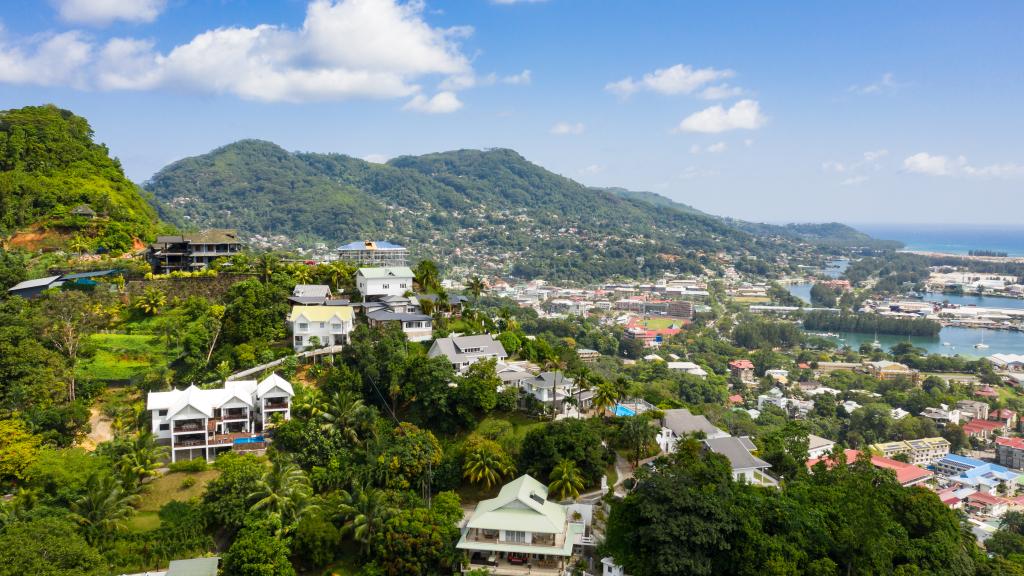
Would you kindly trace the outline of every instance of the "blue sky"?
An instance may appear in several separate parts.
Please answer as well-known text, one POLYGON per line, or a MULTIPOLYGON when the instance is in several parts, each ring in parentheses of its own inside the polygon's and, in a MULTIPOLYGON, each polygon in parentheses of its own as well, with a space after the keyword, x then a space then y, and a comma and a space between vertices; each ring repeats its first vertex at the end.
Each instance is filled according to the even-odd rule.
POLYGON ((4 108, 51 102, 86 116, 135 181, 142 182, 168 162, 244 138, 265 138, 292 150, 338 152, 375 160, 459 148, 510 147, 544 167, 587 184, 654 191, 713 213, 758 221, 805 221, 961 223, 1018 223, 1024 204, 1024 81, 1023 4, 1018 2, 721 2, 569 0, 523 1, 255 0, 7 0, 0 8, 0 105, 4 108))

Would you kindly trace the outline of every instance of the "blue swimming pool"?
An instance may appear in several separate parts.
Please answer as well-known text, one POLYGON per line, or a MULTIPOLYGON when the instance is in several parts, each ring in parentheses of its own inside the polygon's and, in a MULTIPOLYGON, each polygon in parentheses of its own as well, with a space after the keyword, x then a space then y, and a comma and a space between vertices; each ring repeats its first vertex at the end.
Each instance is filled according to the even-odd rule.
POLYGON ((261 443, 265 442, 265 437, 261 435, 247 438, 238 438, 234 440, 233 444, 240 444, 261 443))
POLYGON ((633 416, 637 415, 635 411, 622 405, 616 404, 613 414, 618 417, 633 416))

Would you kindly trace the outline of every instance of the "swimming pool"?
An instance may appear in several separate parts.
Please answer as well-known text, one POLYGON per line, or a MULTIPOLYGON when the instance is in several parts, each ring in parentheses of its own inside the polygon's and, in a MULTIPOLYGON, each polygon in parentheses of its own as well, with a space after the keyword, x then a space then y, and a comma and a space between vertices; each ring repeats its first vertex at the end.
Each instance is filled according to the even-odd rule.
POLYGON ((630 416, 634 416, 637 414, 634 410, 620 404, 616 404, 615 408, 613 412, 615 416, 620 417, 630 416))
POLYGON ((264 436, 260 435, 261 436, 257 436, 246 438, 239 438, 235 439, 233 443, 238 444, 263 443, 265 440, 264 436))

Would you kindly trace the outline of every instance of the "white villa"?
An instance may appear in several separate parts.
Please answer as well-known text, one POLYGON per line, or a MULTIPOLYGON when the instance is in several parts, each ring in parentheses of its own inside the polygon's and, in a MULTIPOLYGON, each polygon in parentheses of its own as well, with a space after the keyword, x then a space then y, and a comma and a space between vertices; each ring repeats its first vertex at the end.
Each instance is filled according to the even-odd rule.
POLYGON ((369 300, 387 296, 402 296, 413 289, 413 281, 414 275, 411 269, 405 266, 395 267, 359 268, 356 275, 356 287, 365 300, 369 300))
POLYGON ((480 502, 462 529, 462 535, 457 545, 457 549, 465 551, 469 561, 462 566, 463 573, 482 568, 495 575, 538 575, 561 576, 574 554, 574 546, 587 544, 585 517, 574 512, 575 506, 566 506, 548 500, 548 488, 528 475, 524 475, 502 487, 497 497, 480 502))
POLYGON ((348 343, 348 334, 353 330, 353 309, 349 306, 298 305, 293 307, 287 321, 288 329, 293 336, 293 349, 298 352, 312 345, 312 340, 315 336, 319 341, 319 347, 338 346, 348 343))
POLYGON ((428 352, 428 356, 432 358, 443 354, 448 358, 456 372, 463 373, 475 362, 492 358, 500 362, 507 358, 507 354, 501 342, 487 334, 472 336, 451 336, 435 340, 428 352))
POLYGON ((290 419, 290 408, 294 390, 290 383, 275 373, 259 382, 252 380, 227 381, 222 389, 200 389, 193 385, 183 390, 148 393, 147 408, 152 417, 152 432, 159 440, 169 441, 171 449, 171 462, 202 457, 211 462, 220 453, 229 450, 260 450, 266 447, 266 439, 263 433, 277 414, 285 420, 290 419))

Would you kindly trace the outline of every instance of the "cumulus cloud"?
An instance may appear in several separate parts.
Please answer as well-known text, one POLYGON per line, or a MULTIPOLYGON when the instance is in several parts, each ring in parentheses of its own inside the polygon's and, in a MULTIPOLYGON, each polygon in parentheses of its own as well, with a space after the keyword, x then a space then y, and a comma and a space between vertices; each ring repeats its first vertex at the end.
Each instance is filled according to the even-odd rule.
POLYGON ((115 21, 138 22, 153 22, 166 6, 166 0, 50 0, 61 19, 67 22, 99 26, 107 25, 115 21))
POLYGON ((708 100, 718 100, 727 99, 740 96, 744 92, 742 88, 725 84, 722 84, 714 86, 710 86, 702 90, 699 94, 701 98, 708 100))
POLYGON ((458 79, 474 77, 469 60, 462 52, 458 41, 473 32, 467 27, 435 28, 423 20, 423 2, 390 0, 314 0, 309 3, 301 28, 263 24, 250 27, 225 27, 206 31, 166 52, 157 51, 152 41, 129 38, 114 38, 96 47, 76 33, 67 33, 43 42, 0 46, 0 83, 72 84, 61 78, 74 71, 91 80, 88 87, 106 90, 146 90, 165 88, 233 95, 246 99, 271 102, 296 102, 338 100, 350 98, 407 98, 423 94, 421 82, 432 77, 447 78, 455 87, 442 86, 438 95, 416 99, 413 108, 450 111, 462 105, 453 94, 443 94, 471 84, 458 79), (54 48, 58 42, 65 42, 67 58, 47 66, 52 55, 62 53, 54 48))
POLYGON ((758 101, 746 99, 736 103, 731 107, 727 109, 720 105, 713 106, 692 114, 679 123, 678 130, 684 132, 717 133, 739 129, 752 130, 759 129, 766 121, 766 117, 761 113, 758 101))
POLYGON ((585 125, 579 122, 573 123, 563 121, 559 121, 552 126, 549 133, 556 135, 578 135, 584 133, 585 129, 585 125))
POLYGON ((694 144, 690 146, 689 150, 691 154, 699 154, 703 152, 712 153, 721 153, 728 149, 727 143, 721 141, 709 145, 705 147, 697 144, 694 144))
POLYGON ((724 142, 719 142, 712 144, 707 147, 707 151, 711 153, 717 153, 724 152, 727 148, 727 144, 724 142))
POLYGON ((873 82, 866 84, 858 84, 852 85, 846 90, 851 93, 865 95, 879 94, 893 91, 901 86, 895 79, 894 75, 890 72, 885 72, 878 81, 873 82))
POLYGON ((869 180, 870 175, 882 169, 881 160, 888 155, 888 151, 884 149, 876 149, 863 152, 858 159, 846 162, 834 160, 829 160, 822 163, 822 170, 827 173, 841 174, 845 176, 839 183, 845 186, 860 184, 869 180))
POLYGON ((971 165, 963 155, 953 158, 942 155, 934 155, 924 152, 920 152, 904 159, 903 166, 907 172, 934 176, 958 176, 1003 179, 1024 177, 1024 165, 1013 163, 1005 163, 982 166, 971 165))
POLYGON ((526 69, 518 74, 504 76, 501 80, 502 83, 514 85, 529 85, 532 81, 532 74, 530 69, 526 69))
MULTIPOLYGON (((731 70, 725 69, 706 68, 696 69, 690 66, 682 64, 678 64, 671 67, 644 74, 640 80, 634 80, 632 76, 606 84, 605 90, 622 97, 627 97, 641 90, 646 90, 668 95, 689 94, 705 86, 710 83, 733 77, 735 73, 731 70)), ((709 94, 721 94, 728 87, 724 85, 715 87, 709 94)))
POLYGON ((83 87, 87 85, 87 77, 83 69, 92 58, 93 47, 79 32, 72 31, 64 33, 34 38, 20 45, 0 44, 0 83, 39 85, 43 86, 68 85, 75 87, 83 87))
POLYGON ((446 91, 442 91, 429 98, 422 94, 418 94, 415 96, 403 106, 403 110, 407 110, 430 114, 445 114, 454 112, 460 109, 463 105, 454 92, 446 91))

